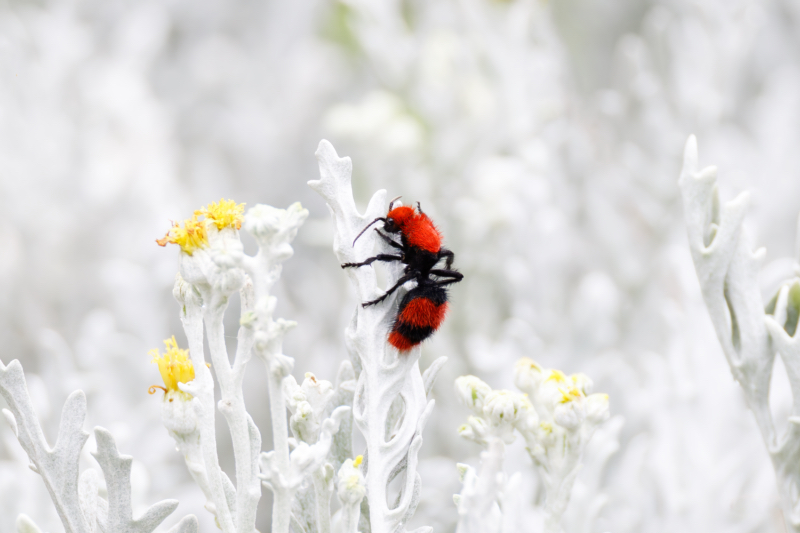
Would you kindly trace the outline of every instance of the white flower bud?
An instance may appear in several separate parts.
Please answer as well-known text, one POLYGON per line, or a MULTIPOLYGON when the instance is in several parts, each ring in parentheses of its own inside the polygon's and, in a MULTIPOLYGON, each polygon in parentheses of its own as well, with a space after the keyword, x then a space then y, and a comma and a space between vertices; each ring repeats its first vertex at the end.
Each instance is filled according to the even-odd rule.
POLYGON ((460 401, 469 408, 479 414, 483 412, 484 403, 486 396, 493 391, 487 384, 475 376, 469 375, 457 378, 455 382, 456 393, 460 401))
POLYGON ((492 391, 485 397, 484 404, 483 413, 494 425, 507 424, 513 424, 517 422, 521 414, 524 403, 528 403, 527 399, 521 394, 506 390, 499 390, 497 391, 492 391))
POLYGON ((311 405, 306 401, 301 401, 296 403, 294 413, 290 419, 290 425, 293 432, 296 437, 303 441, 312 443, 316 441, 316 436, 319 429, 319 425, 314 417, 311 405))
POLYGON ((330 400, 335 393, 335 391, 332 383, 326 380, 317 379, 313 373, 307 372, 301 388, 305 396, 313 411, 315 418, 321 419, 323 414, 327 407, 330 400))
POLYGON ((543 376, 544 378, 538 387, 537 394, 538 405, 541 405, 551 413, 554 408, 563 401, 564 395, 563 391, 572 387, 572 380, 560 371, 548 369, 544 371, 543 376))
POLYGON ((514 424, 516 429, 525 435, 527 440, 528 434, 532 435, 538 426, 539 424, 539 417, 533 406, 527 397, 523 396, 522 399, 516 423, 514 424))
POLYGON ((201 306, 202 304, 202 299, 195 288, 181 276, 179 271, 176 275, 175 282, 173 288, 173 297, 183 306, 190 304, 201 306))
POLYGON ((554 421, 559 425, 566 429, 571 430, 577 429, 586 418, 585 402, 583 398, 565 402, 556 406, 554 410, 554 421))
POLYGON ((276 354, 269 359, 269 368, 273 375, 280 379, 284 378, 292 372, 294 365, 294 359, 282 354, 276 354))
POLYGON ((337 474, 338 482, 337 494, 340 500, 343 504, 358 505, 365 496, 366 492, 365 479, 359 468, 362 461, 362 456, 358 456, 355 460, 349 459, 345 460, 337 474))
POLYGON ((522 391, 532 395, 535 393, 536 389, 543 378, 543 371, 541 367, 530 358, 525 357, 521 359, 515 364, 514 371, 514 385, 522 391))
POLYGON ((459 427, 458 432, 461 437, 474 442, 484 445, 488 442, 487 438, 490 430, 488 423, 483 418, 471 416, 468 419, 467 423, 459 427))
MULTIPOLYGON (((256 205, 246 213, 244 223, 245 230, 252 234, 261 246, 274 240, 273 244, 291 241, 309 214, 307 210, 302 208, 301 204, 298 202, 293 204, 284 210, 261 204, 256 205)), ((288 253, 291 254, 291 248, 288 253)))
POLYGON ((218 231, 212 227, 209 231, 209 236, 218 234, 219 238, 210 239, 210 245, 208 252, 214 264, 222 270, 238 268, 241 266, 244 255, 243 246, 234 229, 228 228, 218 231))
POLYGON ((168 390, 161 405, 161 415, 162 421, 167 430, 177 439, 179 438, 184 439, 196 433, 199 439, 199 433, 197 429, 198 421, 194 408, 191 402, 192 396, 180 390, 168 390))
POLYGON ((585 395, 587 395, 591 393, 593 386, 593 381, 586 374, 582 373, 570 374, 570 378, 574 386, 578 389, 585 395))
POLYGON ((586 416, 589 421, 596 424, 600 423, 608 419, 610 415, 609 408, 609 399, 607 394, 602 394, 598 393, 589 395, 586 399, 586 416))
POLYGON ((193 255, 183 254, 179 254, 179 273, 186 282, 192 285, 202 292, 209 287, 209 282, 207 278, 207 273, 214 269, 213 263, 210 258, 205 248, 194 251, 193 255))

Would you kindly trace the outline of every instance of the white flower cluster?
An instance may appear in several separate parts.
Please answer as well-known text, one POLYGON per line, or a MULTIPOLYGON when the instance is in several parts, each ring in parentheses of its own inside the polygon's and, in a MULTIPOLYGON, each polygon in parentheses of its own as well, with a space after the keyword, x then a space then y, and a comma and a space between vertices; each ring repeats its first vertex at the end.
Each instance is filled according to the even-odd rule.
POLYGON ((531 455, 542 467, 551 468, 567 456, 576 452, 580 454, 597 426, 609 417, 608 395, 600 393, 591 394, 593 383, 589 377, 581 373, 566 375, 561 371, 553 369, 543 369, 531 359, 523 358, 515 365, 515 385, 526 394, 539 418, 538 423, 518 428, 528 444, 531 455))
POLYGON ((588 376, 580 373, 567 376, 559 370, 542 368, 531 359, 523 358, 515 366, 515 384, 522 392, 495 390, 475 376, 461 376, 456 381, 456 389, 459 400, 475 413, 458 429, 461 436, 485 446, 487 450, 482 456, 482 469, 479 476, 464 466, 464 488, 456 500, 461 518, 459 525, 459 532, 499 530, 503 517, 497 512, 501 507, 496 501, 503 488, 497 481, 498 474, 502 479, 502 466, 503 446, 514 441, 517 432, 525 439, 528 451, 538 469, 546 488, 545 525, 547 531, 560 531, 559 522, 569 500, 571 489, 576 477, 585 448, 598 425, 609 418, 608 396, 604 394, 591 394, 592 382, 588 376), (487 493, 495 493, 494 501, 487 499, 487 493))

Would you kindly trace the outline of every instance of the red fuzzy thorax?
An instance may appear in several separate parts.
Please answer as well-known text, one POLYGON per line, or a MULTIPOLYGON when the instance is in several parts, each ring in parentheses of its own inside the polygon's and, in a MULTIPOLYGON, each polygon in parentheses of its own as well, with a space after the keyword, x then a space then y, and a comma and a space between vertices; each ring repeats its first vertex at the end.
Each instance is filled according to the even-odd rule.
POLYGON ((441 248, 442 236, 430 218, 425 213, 417 213, 412 207, 402 206, 393 209, 387 214, 387 218, 391 219, 399 226, 404 237, 409 246, 419 248, 434 253, 438 253, 441 248))

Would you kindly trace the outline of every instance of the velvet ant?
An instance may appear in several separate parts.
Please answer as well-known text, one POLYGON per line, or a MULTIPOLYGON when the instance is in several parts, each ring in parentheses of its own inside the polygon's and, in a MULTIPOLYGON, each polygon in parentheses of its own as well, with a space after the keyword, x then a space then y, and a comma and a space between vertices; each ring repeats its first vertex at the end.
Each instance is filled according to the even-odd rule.
POLYGON ((416 210, 408 206, 392 207, 399 197, 391 201, 386 217, 378 217, 365 227, 356 237, 353 244, 376 222, 383 221, 383 230, 390 234, 399 234, 401 242, 397 242, 388 235, 375 228, 378 235, 391 246, 399 251, 398 255, 388 254, 379 254, 359 263, 344 263, 342 268, 367 266, 376 261, 388 262, 399 261, 406 265, 403 274, 392 287, 377 299, 361 304, 364 308, 381 302, 409 280, 416 280, 417 285, 406 293, 400 302, 388 341, 402 353, 416 346, 432 335, 443 321, 448 307, 448 296, 445 286, 462 281, 464 275, 452 269, 455 254, 441 246, 442 236, 431 220, 422 210, 418 201, 416 210), (444 258, 444 269, 433 268, 444 258))

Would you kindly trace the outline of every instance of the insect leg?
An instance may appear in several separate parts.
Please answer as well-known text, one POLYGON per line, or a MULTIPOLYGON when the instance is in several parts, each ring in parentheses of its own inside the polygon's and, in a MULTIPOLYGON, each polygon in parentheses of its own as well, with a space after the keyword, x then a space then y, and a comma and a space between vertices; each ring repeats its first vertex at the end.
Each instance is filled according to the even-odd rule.
POLYGON ((417 275, 416 271, 405 275, 398 279, 395 285, 386 291, 383 295, 376 299, 371 301, 362 303, 362 307, 367 307, 381 302, 394 292, 405 283, 410 280, 415 278, 417 275))
POLYGON ((447 270, 433 269, 428 272, 433 275, 440 277, 450 278, 454 281, 450 281, 450 283, 461 281, 464 277, 462 273, 451 270, 447 270))
POLYGON ((438 254, 439 260, 446 257, 445 269, 449 270, 452 266, 454 259, 454 253, 447 249, 442 248, 438 254))
POLYGON ((376 228, 375 230, 380 237, 391 246, 402 250, 404 247, 392 239, 387 235, 381 232, 380 231, 380 230, 376 228))
POLYGON ((393 261, 402 261, 402 256, 386 254, 379 254, 360 263, 346 263, 341 265, 342 268, 355 267, 367 266, 376 261, 392 262, 393 261))

